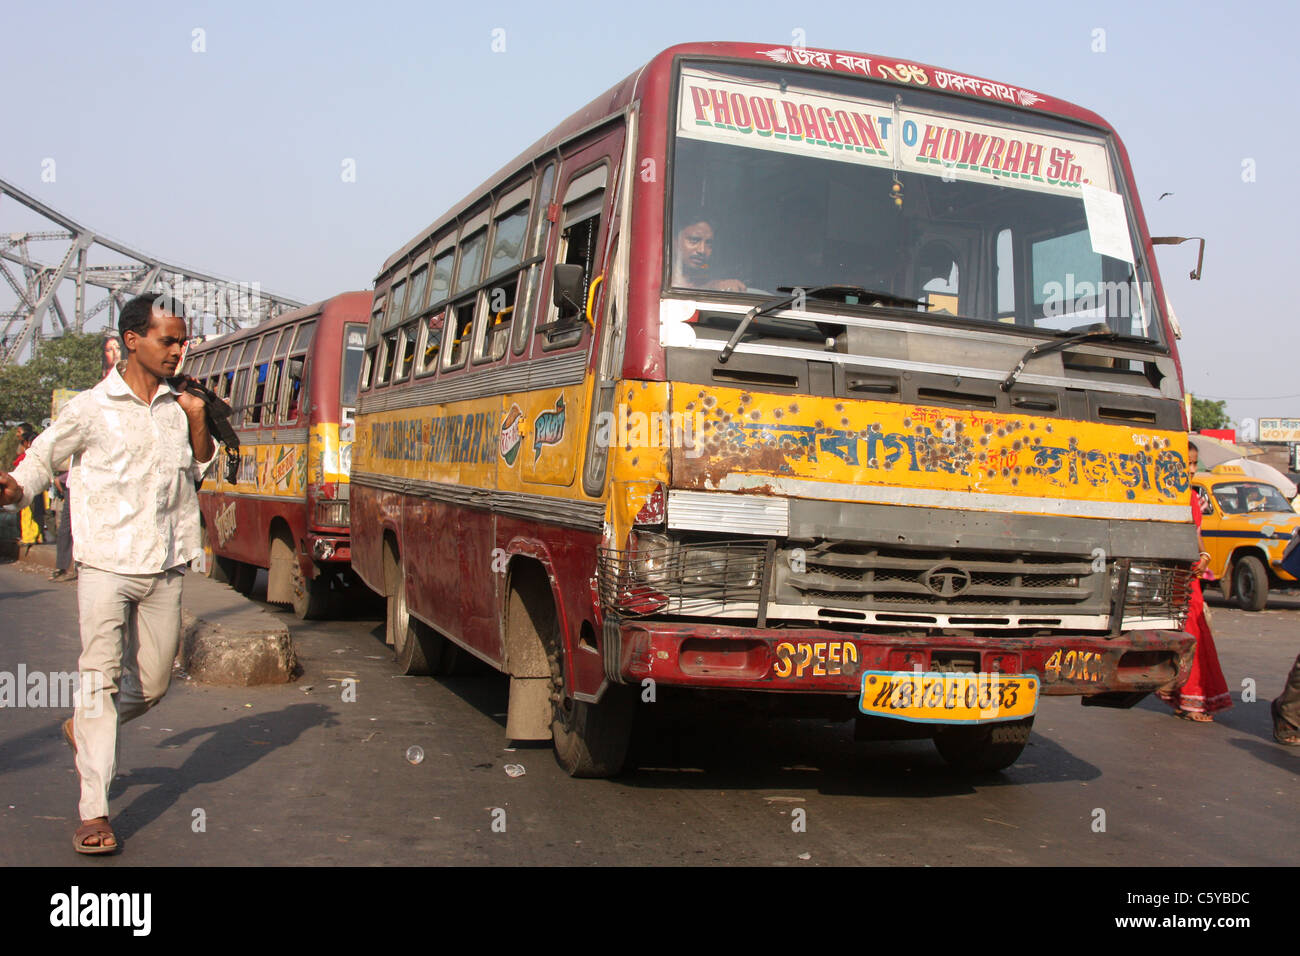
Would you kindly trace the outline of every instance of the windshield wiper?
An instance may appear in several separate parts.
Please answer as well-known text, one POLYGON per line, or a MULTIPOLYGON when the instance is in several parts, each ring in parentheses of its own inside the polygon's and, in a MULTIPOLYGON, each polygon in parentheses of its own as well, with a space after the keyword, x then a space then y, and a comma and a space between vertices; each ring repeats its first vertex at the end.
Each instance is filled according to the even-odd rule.
POLYGON ((1103 341, 1114 341, 1120 337, 1120 333, 1114 331, 1104 324, 1097 324, 1084 331, 1070 335, 1060 339, 1036 345, 1027 350, 1017 364, 1000 384, 1001 391, 1008 391, 1029 360, 1039 355, 1057 351, 1077 342, 1088 340, 1103 341))
POLYGON ((776 298, 767 300, 751 309, 742 319, 719 354, 718 362, 725 364, 752 321, 760 316, 767 315, 791 304, 800 298, 829 300, 828 293, 838 296, 854 296, 862 300, 857 304, 880 305, 903 308, 914 308, 928 305, 922 301, 901 296, 888 292, 847 285, 825 285, 811 288, 791 287, 778 287, 778 291, 789 294, 776 298))

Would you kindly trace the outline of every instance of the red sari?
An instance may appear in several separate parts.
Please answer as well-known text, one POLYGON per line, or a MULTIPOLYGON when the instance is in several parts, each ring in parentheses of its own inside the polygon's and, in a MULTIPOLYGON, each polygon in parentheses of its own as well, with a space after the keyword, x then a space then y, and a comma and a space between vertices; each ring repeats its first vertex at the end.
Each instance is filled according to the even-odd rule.
MULTIPOLYGON (((1209 714, 1232 707, 1230 693, 1218 659, 1205 609, 1199 578, 1192 581, 1188 615, 1184 630, 1195 638, 1194 658, 1187 682, 1178 690, 1170 692, 1159 692, 1159 696, 1179 711, 1209 714)), ((1202 513, 1194 493, 1192 503, 1193 517, 1199 533, 1202 521, 1202 513)))

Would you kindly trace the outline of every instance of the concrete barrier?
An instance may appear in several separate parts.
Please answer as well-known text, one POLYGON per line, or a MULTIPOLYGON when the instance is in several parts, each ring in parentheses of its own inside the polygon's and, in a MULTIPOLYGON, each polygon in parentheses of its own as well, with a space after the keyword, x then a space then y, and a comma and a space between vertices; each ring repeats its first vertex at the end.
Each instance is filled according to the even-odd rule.
MULTIPOLYGON (((227 586, 213 581, 191 570, 186 573, 184 585, 181 638, 177 661, 193 680, 224 685, 247 686, 288 682, 297 675, 298 667, 291 635, 282 615, 270 612, 227 586)), ((35 567, 54 568, 55 545, 19 546, 18 561, 35 567)))

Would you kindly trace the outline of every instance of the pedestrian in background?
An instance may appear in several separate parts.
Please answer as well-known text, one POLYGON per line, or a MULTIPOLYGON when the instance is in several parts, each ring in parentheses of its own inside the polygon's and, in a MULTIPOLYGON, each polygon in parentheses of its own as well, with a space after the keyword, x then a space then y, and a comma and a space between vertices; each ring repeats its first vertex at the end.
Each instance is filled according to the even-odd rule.
MULTIPOLYGON (((1176 691, 1157 693, 1160 697, 1173 706, 1175 716, 1194 722, 1214 722, 1213 713, 1232 707, 1229 690, 1218 659, 1201 590, 1200 579, 1208 563, 1208 555, 1203 552, 1194 568, 1187 619, 1184 630, 1195 638, 1194 656, 1187 682, 1176 691)), ((1199 535, 1202 522, 1202 506, 1194 490, 1191 495, 1192 515, 1199 535)), ((1194 445, 1189 450, 1188 469, 1189 478, 1196 473, 1198 465, 1198 451, 1194 445)))
MULTIPOLYGON (((21 510, 20 519, 20 543, 29 546, 44 542, 44 528, 46 513, 44 493, 34 496, 28 506, 21 510)), ((18 426, 19 436, 19 452, 14 462, 14 469, 22 462, 37 436, 35 428, 29 423, 24 422, 18 426)))
POLYGON ((119 725, 153 708, 167 691, 179 641, 183 569, 201 553, 196 485, 217 455, 200 398, 173 390, 164 380, 175 374, 188 333, 180 308, 163 295, 146 295, 128 302, 120 314, 119 327, 128 357, 124 371, 112 370, 97 386, 72 398, 49 429, 34 442, 12 475, 0 473, 0 504, 27 503, 52 483, 56 463, 71 459, 70 484, 74 496, 75 556, 79 566, 78 599, 82 648, 79 663, 81 682, 73 717, 63 723, 63 735, 75 753, 81 791, 74 847, 81 854, 115 853, 119 845, 108 820, 108 791, 116 770, 119 725))
POLYGON ((50 580, 69 582, 78 579, 75 571, 69 574, 72 565, 73 545, 71 510, 71 496, 67 482, 69 475, 66 469, 57 475, 52 486, 56 497, 62 502, 56 534, 56 555, 55 568, 50 575, 50 580))
MULTIPOLYGON (((1300 656, 1298 656, 1287 678, 1282 692, 1271 704, 1274 740, 1290 747, 1300 745, 1300 656)), ((1294 576, 1300 577, 1300 529, 1293 534, 1282 556, 1281 568, 1294 576)))

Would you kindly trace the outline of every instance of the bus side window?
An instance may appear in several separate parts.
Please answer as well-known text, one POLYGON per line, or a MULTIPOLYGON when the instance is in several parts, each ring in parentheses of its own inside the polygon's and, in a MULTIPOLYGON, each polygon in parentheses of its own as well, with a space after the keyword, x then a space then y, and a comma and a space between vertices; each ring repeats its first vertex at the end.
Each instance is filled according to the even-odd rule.
POLYGON ((378 365, 378 375, 376 385, 386 385, 391 379, 396 357, 396 352, 398 345, 398 336, 397 331, 384 335, 379 346, 378 365))
POLYGON ((289 423, 296 422, 299 416, 301 395, 306 368, 306 353, 300 353, 288 359, 285 376, 286 380, 286 394, 284 402, 284 412, 281 419, 282 423, 289 423))
POLYGON ((371 387, 372 381, 372 376, 378 347, 374 346, 365 351, 360 384, 361 391, 367 390, 371 387))
POLYGON ((581 341, 587 326, 584 310, 594 277, 594 266, 599 254, 598 243, 609 166, 604 163, 572 179, 566 191, 562 221, 563 225, 555 262, 582 265, 584 275, 578 305, 580 310, 575 316, 570 309, 563 316, 552 301, 549 307, 548 321, 537 331, 544 336, 542 347, 547 350, 569 347, 581 341))
MULTIPOLYGON (((551 161, 541 175, 534 212, 534 218, 526 257, 532 259, 545 254, 551 221, 548 215, 554 195, 556 164, 551 161)), ((519 318, 514 323, 514 352, 518 355, 526 349, 533 315, 540 301, 544 302, 546 297, 540 296, 538 290, 544 262, 534 262, 527 269, 523 294, 515 312, 519 318)))
POLYGON ((425 328, 423 345, 416 367, 416 376, 431 374, 436 370, 441 346, 445 316, 445 312, 441 312, 429 316, 422 321, 425 328))
POLYGON ((260 419, 263 404, 267 401, 268 385, 274 385, 269 380, 271 373, 271 359, 280 335, 278 331, 264 335, 257 350, 255 364, 253 369, 252 396, 245 413, 244 422, 249 425, 257 424, 260 419))
POLYGON ((250 370, 245 367, 237 369, 234 373, 232 388, 229 402, 237 413, 239 413, 243 424, 249 424, 249 410, 247 393, 250 370))
POLYGON ((531 184, 524 184, 502 198, 499 208, 506 209, 494 221, 487 272, 490 277, 497 277, 486 289, 486 317, 476 333, 473 356, 475 363, 499 360, 506 352, 515 315, 521 275, 518 267, 522 262, 529 215, 528 195, 531 191, 531 184))
POLYGON ((284 360, 280 359, 271 364, 268 377, 267 387, 264 393, 264 403, 261 411, 260 420, 261 425, 271 425, 275 423, 284 360))
POLYGON ((405 381, 410 375, 414 360, 418 327, 417 323, 411 322, 402 327, 398 332, 397 355, 395 366, 394 382, 405 381))
POLYGON ((449 370, 462 366, 469 351, 469 335, 473 319, 476 296, 471 296, 452 305, 448 312, 446 327, 448 338, 448 346, 444 353, 443 370, 449 370))
MULTIPOLYGON (((470 333, 478 294, 471 293, 452 304, 448 311, 445 333, 442 368, 445 372, 464 365, 470 349, 470 333)), ((487 239, 487 228, 477 228, 468 238, 461 240, 458 266, 454 286, 456 294, 472 289, 480 282, 487 239)), ((476 221, 466 229, 478 225, 476 221)))
MULTIPOLYGON (((567 226, 561 235, 561 249, 557 261, 567 264, 583 265, 584 277, 579 305, 584 311, 593 276, 592 269, 596 253, 596 244, 600 226, 600 217, 598 213, 567 226)), ((561 327, 548 329, 544 334, 543 349, 559 348, 571 345, 581 340, 586 323, 585 315, 582 311, 575 314, 571 312, 563 317, 570 320, 561 327)), ((552 303, 551 325, 563 318, 552 303)))

